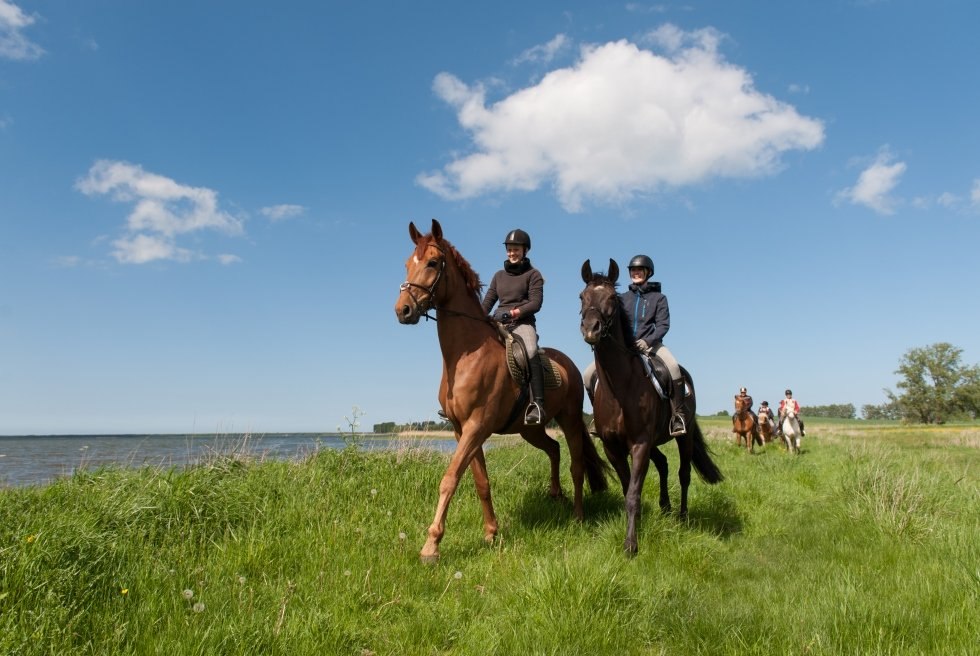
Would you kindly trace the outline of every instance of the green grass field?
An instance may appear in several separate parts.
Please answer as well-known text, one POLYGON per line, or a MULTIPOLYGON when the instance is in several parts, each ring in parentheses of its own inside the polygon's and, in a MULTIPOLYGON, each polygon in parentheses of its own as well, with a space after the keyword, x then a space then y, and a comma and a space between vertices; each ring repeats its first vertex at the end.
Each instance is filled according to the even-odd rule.
MULTIPOLYGON (((626 525, 621 491, 586 495, 586 523, 573 521, 570 502, 548 499, 545 455, 513 438, 495 438, 487 458, 501 533, 494 546, 483 543, 481 513, 468 475, 450 509, 440 564, 426 567, 417 560, 448 456, 409 448, 380 454, 323 450, 302 463, 244 462, 230 455, 186 471, 108 470, 84 473, 42 488, 0 490, 0 654, 570 654, 974 654, 980 630, 980 426, 908 427, 895 424, 809 420, 802 455, 794 457, 772 444, 751 455, 733 446, 726 417, 700 420, 727 481, 714 487, 692 482, 688 523, 658 513, 654 469, 647 482, 638 556, 630 559, 621 552, 626 525)), ((677 506, 676 447, 661 447, 670 459, 672 500, 677 506)), ((570 494, 567 451, 563 450, 564 489, 570 494)))

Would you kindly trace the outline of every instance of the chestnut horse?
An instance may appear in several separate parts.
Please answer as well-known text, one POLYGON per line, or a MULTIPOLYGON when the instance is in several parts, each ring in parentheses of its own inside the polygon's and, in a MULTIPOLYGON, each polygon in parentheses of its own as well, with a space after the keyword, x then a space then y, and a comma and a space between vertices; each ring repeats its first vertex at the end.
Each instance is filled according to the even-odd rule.
POLYGON ((744 439, 746 448, 750 453, 754 452, 753 443, 763 444, 759 434, 759 427, 751 411, 749 397, 739 396, 735 396, 735 407, 733 429, 736 434, 735 441, 735 446, 740 446, 744 439))
POLYGON ((624 548, 630 556, 638 551, 637 533, 643 487, 650 461, 654 463, 660 478, 659 508, 666 513, 671 508, 668 490, 668 461, 656 446, 675 440, 680 454, 679 480, 681 485, 680 516, 686 518, 688 510, 688 493, 692 462, 702 479, 711 485, 723 481, 722 474, 710 458, 704 438, 695 418, 695 396, 693 382, 688 372, 681 368, 688 393, 685 402, 686 433, 676 437, 669 436, 668 423, 672 413, 669 400, 660 398, 647 374, 639 352, 634 348, 634 338, 616 289, 619 270, 615 261, 610 258, 608 275, 593 274, 589 259, 583 264, 581 274, 586 286, 581 295, 581 330, 584 340, 593 347, 598 385, 593 400, 595 427, 602 441, 606 455, 619 477, 625 498, 627 529, 624 548))
POLYGON ((766 406, 762 406, 758 412, 759 424, 759 430, 763 443, 770 443, 773 439, 773 421, 771 417, 772 411, 766 406))
POLYGON ((562 429, 570 453, 574 498, 573 506, 575 518, 583 519, 583 480, 586 476, 593 491, 607 490, 606 467, 585 427, 582 413, 584 393, 581 373, 565 354, 552 348, 542 349, 560 373, 560 387, 546 390, 543 422, 539 425, 523 425, 525 400, 509 372, 505 348, 495 323, 484 314, 480 299, 481 281, 470 265, 444 237, 440 223, 433 219, 430 234, 424 235, 410 222, 409 233, 415 247, 405 264, 407 273, 394 308, 400 324, 415 324, 434 309, 443 360, 443 370, 438 399, 454 430, 457 446, 440 484, 437 508, 420 556, 424 563, 439 559, 439 546, 444 534, 448 507, 466 468, 470 466, 483 511, 485 540, 492 543, 499 528, 492 503, 483 444, 492 433, 519 433, 524 439, 547 454, 551 465, 550 495, 557 498, 562 495, 559 479, 560 445, 546 433, 546 425, 553 417, 562 429))

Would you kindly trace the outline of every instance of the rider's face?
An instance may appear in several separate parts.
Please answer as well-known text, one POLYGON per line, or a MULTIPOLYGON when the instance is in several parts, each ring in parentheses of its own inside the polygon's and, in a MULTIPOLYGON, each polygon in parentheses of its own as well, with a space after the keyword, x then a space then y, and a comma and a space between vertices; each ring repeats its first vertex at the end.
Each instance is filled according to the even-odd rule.
POLYGON ((645 282, 648 278, 647 269, 644 267, 629 267, 629 272, 631 280, 634 284, 641 284, 645 282))
POLYGON ((523 246, 510 244, 506 246, 507 258, 510 263, 515 264, 519 262, 524 258, 525 250, 523 246))

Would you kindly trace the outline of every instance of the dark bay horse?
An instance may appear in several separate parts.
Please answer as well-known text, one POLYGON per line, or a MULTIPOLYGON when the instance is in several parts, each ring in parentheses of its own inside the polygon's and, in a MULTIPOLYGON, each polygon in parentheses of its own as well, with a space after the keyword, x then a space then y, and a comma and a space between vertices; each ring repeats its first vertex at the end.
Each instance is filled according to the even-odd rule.
POLYGON ((754 443, 763 444, 759 434, 759 427, 751 411, 749 397, 743 396, 735 396, 734 401, 733 430, 736 434, 735 441, 735 446, 740 446, 744 439, 746 448, 750 453, 754 452, 754 443))
POLYGON ((593 403, 595 424, 607 456, 619 477, 625 497, 627 520, 627 529, 624 548, 629 555, 638 552, 637 531, 644 482, 651 459, 660 476, 659 506, 664 513, 671 509, 668 491, 668 462, 657 446, 676 439, 680 456, 681 517, 687 517, 691 463, 706 483, 713 484, 723 481, 723 476, 711 459, 701 430, 695 419, 695 399, 693 383, 689 373, 681 368, 689 393, 685 402, 685 419, 688 430, 682 436, 671 437, 667 426, 672 412, 669 400, 661 399, 647 375, 616 290, 619 268, 615 261, 610 258, 608 275, 593 274, 589 259, 583 264, 581 274, 586 286, 581 295, 581 330, 584 340, 593 347, 598 381, 593 403))
POLYGON ((562 429, 570 452, 574 499, 574 515, 580 520, 584 517, 582 491, 584 477, 594 492, 607 489, 606 466, 588 433, 582 415, 584 388, 579 370, 565 354, 552 348, 542 349, 560 371, 560 387, 545 390, 545 417, 541 425, 523 425, 525 400, 509 372, 505 348, 495 323, 484 314, 480 299, 481 282, 471 266, 443 236, 441 224, 433 218, 431 233, 424 235, 410 222, 409 233, 415 248, 406 262, 407 277, 401 288, 394 309, 400 324, 414 324, 434 309, 443 361, 443 371, 438 400, 454 429, 457 446, 440 484, 438 505, 420 556, 425 563, 439 559, 439 544, 444 534, 448 507, 466 468, 470 466, 483 511, 485 540, 492 542, 499 528, 491 500, 490 487, 482 445, 492 433, 519 433, 524 439, 547 454, 551 465, 550 495, 562 496, 559 479, 560 445, 546 433, 546 425, 553 417, 562 429))

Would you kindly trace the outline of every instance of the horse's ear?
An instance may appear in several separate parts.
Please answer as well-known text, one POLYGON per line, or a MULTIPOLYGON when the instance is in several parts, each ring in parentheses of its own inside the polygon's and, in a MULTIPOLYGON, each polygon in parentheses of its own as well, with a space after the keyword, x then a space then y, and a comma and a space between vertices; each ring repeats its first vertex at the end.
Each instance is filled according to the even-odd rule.
POLYGON ((443 235, 441 224, 434 217, 432 220, 432 228, 431 233, 437 241, 442 241, 443 235))
POLYGON ((583 281, 588 284, 592 278, 592 273, 590 261, 588 258, 583 264, 581 269, 581 273, 583 281))
POLYGON ((609 264, 608 274, 609 279, 615 282, 618 280, 619 272, 619 268, 617 263, 610 257, 609 264))
POLYGON ((409 227, 409 233, 413 243, 417 244, 422 236, 422 235, 418 230, 414 224, 414 222, 410 222, 409 227))

